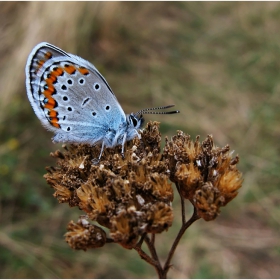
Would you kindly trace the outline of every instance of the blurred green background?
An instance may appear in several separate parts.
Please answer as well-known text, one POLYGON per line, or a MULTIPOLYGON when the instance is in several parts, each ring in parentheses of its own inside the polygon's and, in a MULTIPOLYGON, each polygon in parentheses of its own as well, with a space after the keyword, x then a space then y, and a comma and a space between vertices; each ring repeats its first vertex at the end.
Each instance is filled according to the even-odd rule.
MULTIPOLYGON (((62 146, 51 143, 51 134, 44 129, 35 115, 26 96, 24 67, 29 53, 37 43, 45 41, 55 45, 70 53, 76 54, 92 62, 106 78, 126 113, 148 107, 175 103, 181 114, 169 116, 146 116, 146 120, 160 120, 162 135, 173 136, 179 128, 193 137, 200 135, 203 141, 207 134, 212 134, 216 145, 221 146, 228 144, 240 157, 239 169, 244 173, 244 182, 238 196, 222 210, 221 215, 213 222, 197 221, 185 234, 174 256, 173 266, 168 274, 169 278, 278 278, 280 274, 280 240, 279 236, 280 210, 280 169, 280 125, 280 2, 67 2, 0 2, 0 222, 0 278, 157 278, 155 270, 141 260, 135 251, 128 251, 115 244, 109 244, 100 249, 85 251, 72 251, 65 242, 63 237, 69 220, 77 221, 80 211, 58 202, 52 196, 53 190, 48 186, 43 178, 46 166, 55 164, 49 153, 62 146)), ((160 257, 164 260, 181 222, 177 196, 173 204, 176 217, 172 229, 157 237, 160 257)), ((191 206, 187 210, 191 215, 191 206)))

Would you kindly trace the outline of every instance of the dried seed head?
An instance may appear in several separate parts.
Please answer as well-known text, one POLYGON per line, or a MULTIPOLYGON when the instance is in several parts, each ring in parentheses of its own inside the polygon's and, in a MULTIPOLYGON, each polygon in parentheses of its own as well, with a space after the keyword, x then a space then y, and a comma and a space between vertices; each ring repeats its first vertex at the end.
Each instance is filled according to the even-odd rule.
POLYGON ((208 135, 205 141, 199 144, 199 136, 197 136, 195 142, 191 140, 189 135, 185 135, 182 131, 178 131, 177 135, 172 137, 171 142, 166 138, 166 145, 164 149, 163 156, 165 158, 170 170, 170 180, 177 184, 180 194, 186 199, 190 200, 197 209, 200 216, 208 221, 216 218, 220 211, 220 207, 224 206, 238 194, 237 190, 242 186, 242 175, 238 170, 236 166, 239 160, 239 157, 232 158, 232 154, 228 145, 222 148, 214 146, 212 135, 208 135))
POLYGON ((77 223, 74 223, 72 220, 68 225, 68 231, 65 235, 65 239, 71 248, 76 249, 81 249, 86 251, 87 249, 92 248, 96 248, 104 246, 106 242, 106 234, 104 230, 98 226, 92 225, 88 222, 86 218, 82 217, 81 216, 77 223))
POLYGON ((143 233, 159 233, 171 226, 173 218, 171 203, 173 199, 173 189, 169 181, 168 168, 166 162, 161 160, 160 147, 161 136, 159 132, 159 122, 149 122, 141 137, 141 141, 137 138, 127 143, 124 160, 121 155, 121 147, 105 149, 99 164, 93 166, 92 161, 98 157, 101 148, 97 146, 92 147, 87 145, 69 145, 63 153, 57 152, 52 155, 57 159, 58 168, 47 168, 48 172, 45 176, 48 182, 55 190, 54 196, 62 203, 67 203, 71 206, 77 206, 86 213, 90 220, 95 221, 107 228, 111 237, 116 242, 127 248, 132 248, 143 233))
POLYGON ((140 211, 136 211, 136 207, 132 206, 127 209, 122 209, 117 212, 117 214, 112 217, 111 222, 111 236, 114 240, 116 242, 120 243, 124 248, 130 249, 134 247, 137 242, 140 235, 145 232, 145 228, 143 226, 143 213, 140 211))
POLYGON ((242 182, 242 177, 236 166, 239 160, 238 156, 233 158, 228 145, 223 148, 215 147, 210 135, 200 144, 198 135, 194 142, 180 130, 169 142, 168 138, 162 155, 160 149, 161 136, 158 122, 149 122, 141 135, 141 139, 136 138, 126 144, 124 159, 121 155, 121 147, 109 148, 105 149, 99 164, 94 166, 93 161, 99 156, 100 147, 96 146, 92 147, 84 144, 64 146, 64 152, 56 152, 51 155, 57 159, 57 167, 48 167, 45 177, 47 181, 55 191, 54 195, 60 203, 68 203, 71 207, 76 206, 86 213, 88 219, 97 223, 105 228, 112 239, 107 238, 104 230, 97 226, 86 223, 84 218, 76 223, 70 222, 66 236, 66 240, 72 248, 84 250, 103 246, 105 242, 116 242, 129 249, 133 248, 144 233, 160 233, 172 226, 173 214, 171 204, 173 200, 173 190, 169 179, 176 184, 181 196, 190 201, 196 209, 199 216, 208 221, 216 218, 220 211, 220 207, 225 205, 236 196, 242 182))

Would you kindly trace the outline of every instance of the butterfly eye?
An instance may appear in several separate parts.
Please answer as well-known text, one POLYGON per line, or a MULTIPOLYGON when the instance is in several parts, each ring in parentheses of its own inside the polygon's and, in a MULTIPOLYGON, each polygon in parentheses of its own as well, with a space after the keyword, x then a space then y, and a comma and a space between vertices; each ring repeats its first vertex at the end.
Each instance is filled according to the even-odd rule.
POLYGON ((100 88, 100 84, 98 83, 94 83, 93 87, 95 91, 98 91, 100 88))
POLYGON ((73 80, 72 79, 68 79, 67 82, 70 86, 71 85, 73 84, 73 80))
POLYGON ((92 114, 95 118, 96 115, 96 112, 92 112, 92 114))
POLYGON ((68 97, 67 96, 63 96, 63 100, 66 101, 68 101, 68 97))
POLYGON ((104 108, 108 111, 110 110, 110 106, 108 105, 104 108))
POLYGON ((133 116, 134 115, 130 115, 130 118, 134 127, 136 127, 138 123, 138 119, 133 116))
POLYGON ((68 111, 72 111, 72 107, 68 107, 67 109, 68 111))
POLYGON ((67 127, 67 131, 70 131, 72 129, 69 127, 67 127))

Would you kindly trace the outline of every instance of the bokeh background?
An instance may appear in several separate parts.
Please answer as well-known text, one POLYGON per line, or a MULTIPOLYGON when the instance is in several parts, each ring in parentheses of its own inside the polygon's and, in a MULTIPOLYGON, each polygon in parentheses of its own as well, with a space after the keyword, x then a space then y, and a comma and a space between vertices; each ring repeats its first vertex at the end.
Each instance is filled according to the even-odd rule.
MULTIPOLYGON (((276 2, 62 2, 0 2, 0 9, 0 267, 0 278, 157 278, 154 269, 141 260, 135 251, 126 250, 115 244, 109 244, 100 249, 85 251, 72 251, 62 237, 70 220, 76 221, 80 213, 67 205, 59 204, 52 195, 53 191, 44 180, 45 166, 55 165, 49 154, 62 146, 51 143, 51 134, 44 129, 33 112, 26 95, 24 69, 28 54, 37 43, 46 41, 92 62, 106 78, 126 112, 159 105, 176 104, 181 114, 169 116, 146 116, 146 120, 159 120, 163 137, 174 135, 179 128, 193 137, 200 134, 202 141, 208 133, 213 135, 216 145, 221 146, 228 144, 240 157, 239 169, 244 173, 244 182, 238 196, 222 210, 221 215, 213 222, 198 221, 188 229, 176 251, 169 274, 169 278, 278 278, 280 274, 280 238, 279 234, 280 212, 280 156, 280 35, 280 3, 276 2)), ((177 196, 174 202, 175 219, 173 228, 157 237, 159 254, 164 261, 181 222, 177 196)), ((191 208, 188 204, 187 212, 191 215, 191 208)))

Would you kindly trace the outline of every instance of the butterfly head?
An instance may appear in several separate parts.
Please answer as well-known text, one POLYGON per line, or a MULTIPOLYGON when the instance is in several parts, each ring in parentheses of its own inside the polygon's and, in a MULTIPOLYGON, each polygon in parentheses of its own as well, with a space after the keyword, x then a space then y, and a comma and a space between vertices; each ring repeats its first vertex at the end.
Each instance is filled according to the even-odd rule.
POLYGON ((143 109, 135 113, 128 114, 127 117, 127 126, 135 130, 137 130, 141 128, 144 122, 143 114, 172 114, 179 113, 179 111, 178 110, 166 112, 159 111, 159 112, 154 110, 165 109, 170 108, 174 106, 175 105, 167 105, 169 106, 165 106, 150 108, 143 109))
POLYGON ((128 126, 136 130, 140 129, 142 126, 144 122, 144 119, 142 114, 136 114, 132 113, 127 115, 127 122, 128 126))
POLYGON ((140 138, 140 134, 136 131, 139 130, 142 126, 144 122, 143 114, 172 114, 179 113, 179 111, 170 111, 166 112, 160 111, 154 111, 156 110, 165 109, 175 106, 173 105, 167 105, 169 106, 165 106, 150 108, 143 109, 135 113, 133 113, 126 115, 126 130, 125 128, 126 136, 126 140, 130 140, 137 136, 140 138))

